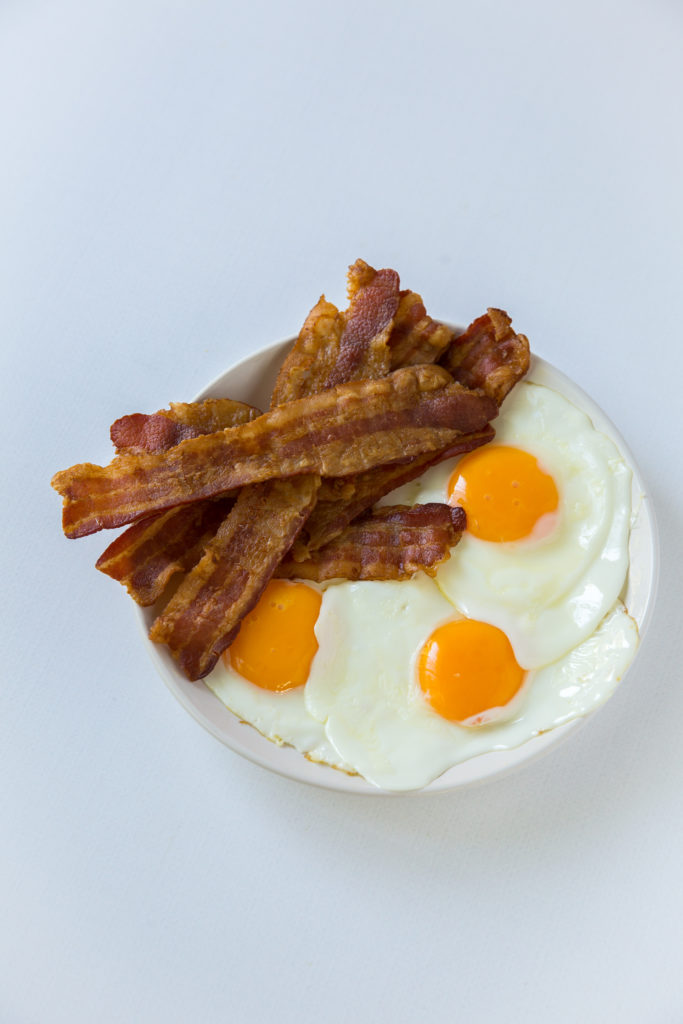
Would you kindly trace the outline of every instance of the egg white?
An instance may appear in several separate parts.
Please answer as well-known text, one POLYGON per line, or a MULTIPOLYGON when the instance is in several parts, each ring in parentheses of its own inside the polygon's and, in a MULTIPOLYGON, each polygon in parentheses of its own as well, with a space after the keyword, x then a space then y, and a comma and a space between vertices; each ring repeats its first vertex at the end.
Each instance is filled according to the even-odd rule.
POLYGON ((417 665, 420 650, 434 628, 449 619, 460 617, 423 573, 406 582, 368 582, 340 585, 327 590, 316 627, 320 647, 305 689, 306 708, 324 725, 326 736, 341 758, 372 784, 389 791, 405 791, 423 787, 451 767, 479 754, 516 747, 533 737, 592 711, 609 698, 635 653, 638 640, 636 625, 618 603, 589 639, 554 664, 528 675, 521 689, 493 724, 471 728, 444 719, 429 705, 418 682, 417 665))
POLYGON ((276 743, 290 745, 313 761, 320 762, 348 771, 349 767, 327 739, 324 725, 310 715, 305 707, 304 686, 281 692, 274 692, 256 686, 238 673, 221 658, 214 669, 205 680, 206 684, 220 701, 240 719, 254 727, 265 737, 276 743))

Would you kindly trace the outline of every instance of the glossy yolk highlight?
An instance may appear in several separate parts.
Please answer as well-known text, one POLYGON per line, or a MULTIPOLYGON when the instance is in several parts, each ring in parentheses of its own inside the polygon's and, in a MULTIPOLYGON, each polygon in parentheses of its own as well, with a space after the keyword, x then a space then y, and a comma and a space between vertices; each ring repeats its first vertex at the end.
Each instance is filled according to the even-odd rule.
POLYGON ((474 620, 465 619, 447 622, 433 632, 421 650, 418 663, 418 676, 421 688, 435 711, 448 720, 464 723, 490 709, 502 707, 512 699, 523 683, 525 672, 518 664, 507 636, 494 626, 474 620))
POLYGON ((225 662, 246 679, 264 689, 281 692, 303 685, 307 680, 312 660, 318 649, 314 628, 320 611, 321 594, 307 584, 272 579, 267 586, 256 607, 243 620, 239 634, 231 646, 223 655, 225 662))
POLYGON ((541 469, 535 457, 520 449, 504 446, 493 446, 480 449, 464 457, 459 463, 449 481, 449 502, 463 506, 467 515, 467 530, 475 536, 486 541, 503 542, 518 540, 529 535, 542 517, 557 510, 559 498, 554 479, 541 469))

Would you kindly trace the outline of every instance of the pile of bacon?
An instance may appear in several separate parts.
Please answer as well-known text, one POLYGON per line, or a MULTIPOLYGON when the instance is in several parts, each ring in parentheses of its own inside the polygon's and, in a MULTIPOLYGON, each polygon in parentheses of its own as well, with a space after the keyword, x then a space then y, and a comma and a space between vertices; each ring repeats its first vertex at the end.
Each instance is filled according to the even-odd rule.
POLYGON ((83 463, 56 474, 51 483, 64 498, 63 529, 68 538, 131 524, 102 554, 96 567, 125 585, 136 602, 149 606, 164 597, 172 577, 178 585, 151 627, 150 639, 167 645, 189 680, 208 675, 273 576, 321 581, 332 579, 402 579, 421 569, 433 573, 457 542, 465 526, 464 510, 441 504, 371 508, 381 497, 440 461, 474 449, 494 437, 490 423, 504 397, 529 368, 529 341, 513 331, 508 314, 492 308, 461 334, 428 316, 419 294, 399 289, 399 276, 391 269, 376 271, 359 259, 349 270, 349 308, 343 313, 322 297, 310 313, 277 378, 268 413, 228 398, 176 405, 151 415, 133 414, 116 421, 110 431, 117 455, 107 467, 83 463))

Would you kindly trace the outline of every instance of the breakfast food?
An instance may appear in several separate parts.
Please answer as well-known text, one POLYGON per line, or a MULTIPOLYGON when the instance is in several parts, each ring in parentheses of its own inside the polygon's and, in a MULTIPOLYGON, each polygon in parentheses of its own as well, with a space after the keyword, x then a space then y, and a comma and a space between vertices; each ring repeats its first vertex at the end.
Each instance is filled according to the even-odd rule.
MULTIPOLYGON (((494 444, 441 464, 384 498, 375 514, 393 506, 422 508, 430 501, 444 501, 479 453, 502 457, 502 468, 493 481, 520 499, 527 518, 527 535, 512 540, 475 537, 468 529, 431 580, 421 572, 404 582, 318 582, 321 604, 314 631, 319 649, 312 661, 297 709, 287 703, 287 721, 278 717, 279 695, 260 691, 258 709, 250 708, 248 696, 256 682, 245 693, 228 650, 207 683, 228 707, 275 740, 290 743, 314 759, 351 769, 385 790, 408 790, 422 787, 452 766, 479 754, 513 748, 533 737, 593 711, 608 699, 633 657, 638 643, 637 627, 618 598, 624 582, 630 503, 630 472, 613 444, 562 396, 532 381, 517 386, 501 409, 494 444), (529 486, 504 474, 506 455, 513 447, 538 463, 529 486), (308 749, 302 739, 311 717, 320 727, 308 749), (546 512, 548 477, 556 490, 557 506, 546 512), (333 748, 334 758, 322 752, 324 741, 333 748)), ((258 650, 268 647, 267 634, 253 640, 258 650)), ((493 522, 505 496, 503 492, 491 509, 493 522)), ((504 514, 504 526, 519 528, 504 514)), ((287 561, 287 574, 297 565, 287 561)))
MULTIPOLYGON (((351 478, 323 481, 318 501, 293 549, 295 558, 301 558, 332 540, 342 528, 394 488, 422 474, 428 466, 468 451, 490 441, 495 433, 489 425, 480 431, 464 435, 448 448, 436 454, 431 453, 414 459, 406 465, 381 466, 351 478)), ((527 338, 513 331, 510 318, 503 310, 489 309, 487 313, 473 322, 465 332, 453 336, 445 347, 431 347, 433 358, 440 358, 455 380, 467 387, 481 391, 493 399, 498 407, 509 392, 529 369, 529 347, 527 338)), ((411 350, 411 358, 417 355, 425 359, 431 348, 423 341, 411 350)), ((422 331, 431 337, 431 325, 422 331)))
POLYGON ((54 475, 53 486, 65 499, 63 522, 65 534, 73 539, 107 528, 122 526, 171 507, 218 496, 250 484, 313 472, 322 476, 345 476, 447 447, 463 434, 481 430, 497 412, 494 402, 486 396, 454 383, 448 372, 435 365, 401 368, 378 380, 363 380, 343 385, 277 407, 250 422, 188 440, 162 453, 119 456, 106 468, 86 463, 54 475))
MULTIPOLYGON (((206 543, 203 555, 182 580, 179 589, 150 630, 153 641, 166 643, 186 674, 193 679, 206 676, 216 664, 219 654, 237 637, 241 623, 287 555, 315 505, 322 478, 318 473, 245 486, 212 540, 206 543)), ((359 260, 349 271, 349 308, 344 315, 322 297, 308 316, 298 338, 281 367, 273 391, 270 409, 316 394, 356 378, 368 380, 385 377, 390 368, 397 365, 391 346, 395 315, 403 308, 398 347, 413 354, 428 343, 436 358, 452 335, 446 327, 436 328, 410 293, 400 293, 398 275, 389 269, 377 272, 359 260)), ((310 411, 305 426, 314 420, 314 412, 310 411)))
POLYGON ((496 441, 454 464, 443 463, 388 498, 392 503, 417 504, 454 499, 465 508, 469 526, 451 560, 440 568, 437 580, 444 595, 468 618, 485 619, 500 628, 509 638, 526 670, 554 662, 591 635, 616 602, 626 577, 631 506, 631 473, 611 440, 595 430, 589 418, 558 393, 531 381, 519 383, 496 420, 496 441), (530 465, 519 464, 523 457, 530 465))
POLYGON ((128 526, 98 559, 97 568, 123 583, 138 604, 155 606, 150 638, 168 648, 188 680, 202 680, 233 713, 269 738, 390 791, 420 788, 454 765, 484 752, 511 748, 590 711, 608 698, 636 651, 638 630, 620 600, 628 568, 631 473, 613 443, 565 398, 529 376, 529 344, 502 310, 491 309, 461 333, 429 317, 418 294, 400 289, 398 275, 357 261, 349 271, 349 308, 342 313, 322 296, 278 372, 269 411, 264 413, 230 398, 174 405, 157 413, 125 415, 111 427, 117 455, 107 468, 84 463, 56 475, 53 484, 64 498, 64 533, 73 538, 115 526, 128 526))
MULTIPOLYGON (((443 622, 450 623, 455 612, 432 581, 420 576, 406 583, 349 584, 356 592, 345 595, 341 588, 329 588, 316 628, 320 649, 305 690, 305 709, 319 722, 325 722, 325 736, 340 758, 374 785, 393 791, 421 788, 452 766, 478 754, 515 747, 538 734, 595 709, 607 699, 632 658, 637 642, 636 626, 621 607, 615 607, 591 638, 558 661, 535 673, 527 672, 521 687, 503 708, 495 706, 502 667, 496 662, 494 674, 481 673, 483 654, 488 654, 490 636, 478 638, 469 652, 477 667, 475 695, 492 708, 491 717, 468 716, 464 722, 438 710, 424 693, 430 682, 420 665, 420 654, 443 622), (390 638, 379 627, 386 620, 394 624, 390 638)), ((449 665, 446 656, 447 679, 452 679, 456 665, 449 665)), ((230 693, 223 696, 230 707, 230 693)))
POLYGON ((193 403, 171 403, 170 408, 150 415, 134 414, 122 417, 113 423, 110 429, 110 436, 118 454, 136 454, 166 451, 185 440, 251 421, 260 415, 260 411, 252 406, 228 399, 211 399, 203 402, 193 403))
POLYGON ((287 556, 279 565, 276 576, 321 582, 334 579, 405 580, 420 570, 433 575, 438 565, 449 558, 452 550, 461 538, 466 522, 464 510, 458 506, 453 507, 443 503, 429 503, 412 507, 388 506, 362 515, 325 546, 312 552, 306 560, 299 561, 287 556))
POLYGON ((132 598, 141 606, 150 606, 162 597, 169 583, 177 574, 190 571, 198 562, 223 521, 234 505, 233 498, 221 498, 214 501, 198 502, 175 508, 147 518, 129 527, 110 544, 96 562, 96 568, 123 584, 132 598))
POLYGON ((307 480, 303 488, 298 481, 274 480, 258 485, 258 495, 250 488, 240 494, 230 515, 225 518, 215 536, 207 545, 200 561, 186 576, 162 613, 156 620, 150 632, 151 639, 167 645, 190 679, 200 679, 215 666, 219 654, 237 635, 242 620, 255 604, 264 588, 262 582, 271 578, 314 505, 318 480, 307 480), (249 573, 242 567, 246 561, 249 565, 249 573), (266 515, 260 514, 260 507, 266 511, 266 515))

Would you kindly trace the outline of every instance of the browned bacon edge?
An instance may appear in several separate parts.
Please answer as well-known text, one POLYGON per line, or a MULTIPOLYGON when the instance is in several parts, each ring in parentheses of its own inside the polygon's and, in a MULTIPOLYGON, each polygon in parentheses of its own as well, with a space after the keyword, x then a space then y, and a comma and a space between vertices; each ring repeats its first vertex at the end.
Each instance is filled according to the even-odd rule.
POLYGON ((156 602, 161 596, 171 578, 178 572, 186 572, 194 566, 202 556, 204 548, 234 504, 233 499, 216 499, 173 508, 132 525, 114 540, 96 562, 96 568, 123 584, 132 598, 140 605, 147 606, 156 602))
MULTIPOLYGON (((322 386, 329 388, 361 378, 377 378, 385 375, 390 367, 388 343, 399 302, 399 276, 394 270, 386 269, 375 271, 366 264, 362 269, 363 283, 352 295, 339 345, 339 351, 334 367, 322 386)), ((349 271, 350 280, 356 266, 364 261, 358 261, 349 271)))
POLYGON ((215 665, 220 653, 232 643, 243 617, 254 607, 265 587, 314 505, 319 482, 314 476, 301 481, 273 480, 241 493, 230 515, 226 517, 197 565, 183 580, 162 614, 155 620, 149 635, 153 641, 167 644, 182 670, 191 681, 203 678, 215 665), (258 507, 257 496, 264 514, 253 514, 258 507))
POLYGON ((422 570, 433 576, 439 564, 450 557, 451 550, 458 542, 466 525, 466 517, 463 508, 436 503, 412 506, 387 506, 358 518, 335 539, 300 563, 289 557, 282 562, 276 573, 278 577, 303 579, 319 582, 335 579, 366 580, 403 580, 422 570))
POLYGON ((343 314, 322 296, 309 313, 294 344, 283 361, 276 380, 271 400, 271 408, 291 400, 315 393, 320 390, 320 384, 326 380, 333 370, 345 324, 343 314))
POLYGON ((294 345, 283 362, 275 384, 271 406, 314 394, 336 385, 358 379, 375 379, 383 376, 392 368, 390 348, 395 316, 399 307, 399 278, 395 271, 386 269, 377 271, 360 259, 349 268, 349 310, 341 312, 323 296, 310 312, 294 345))
POLYGON ((494 401, 452 382, 446 371, 433 365, 400 369, 380 380, 355 382, 277 407, 252 422, 186 441, 165 453, 118 457, 106 468, 85 463, 54 475, 53 486, 64 498, 63 525, 66 536, 75 537, 127 524, 173 506, 221 495, 247 484, 308 473, 324 476, 345 476, 384 464, 410 460, 417 455, 442 449, 455 442, 460 434, 482 430, 498 411, 494 401))
POLYGON ((494 429, 489 425, 481 431, 463 436, 453 444, 435 454, 431 453, 417 457, 409 463, 379 467, 348 479, 323 479, 317 503, 292 551, 293 559, 306 560, 312 552, 327 544, 341 533, 345 527, 392 490, 420 476, 432 466, 470 451, 489 442, 494 436, 494 429))
POLYGON ((427 313, 420 294, 409 291, 402 291, 389 342, 391 353, 391 369, 403 366, 435 362, 453 341, 457 333, 452 328, 431 318, 427 313))
MULTIPOLYGON (((128 528, 105 550, 96 563, 96 568, 124 585, 132 598, 142 606, 152 605, 162 595, 169 581, 176 573, 188 571, 200 559, 204 548, 233 504, 232 499, 217 499, 172 509, 152 516, 128 528)), ((149 451, 165 451, 175 427, 192 430, 191 437, 252 420, 261 413, 254 407, 228 399, 210 399, 195 403, 171 403, 169 408, 151 416, 138 415, 143 422, 144 447, 149 451), (165 428, 159 433, 149 430, 147 424, 158 419, 171 428, 171 433, 165 428)), ((111 432, 114 444, 135 440, 129 431, 130 423, 136 417, 124 417, 112 425, 111 432)), ((139 433, 135 445, 140 445, 139 433)))
POLYGON ((511 326, 511 319, 505 311, 489 307, 488 312, 474 321, 465 332, 455 339, 439 361, 459 382, 470 388, 480 388, 500 405, 513 386, 528 372, 530 360, 529 342, 526 336, 516 333, 511 326))
POLYGON ((262 414, 255 407, 229 399, 210 399, 196 403, 171 403, 168 410, 160 410, 153 414, 132 414, 121 417, 113 423, 110 429, 110 436, 118 454, 139 454, 165 451, 185 440, 250 421, 262 414))

